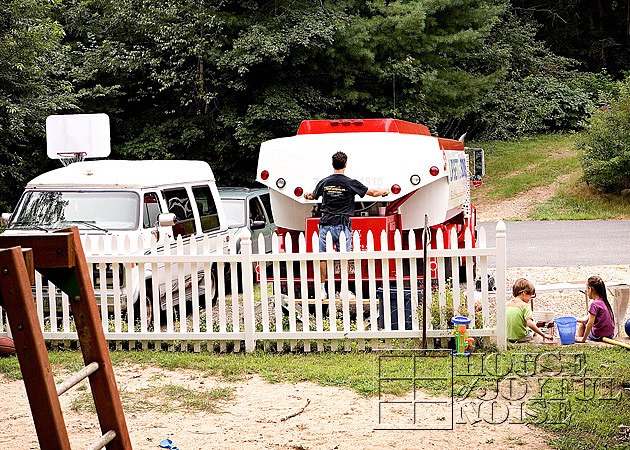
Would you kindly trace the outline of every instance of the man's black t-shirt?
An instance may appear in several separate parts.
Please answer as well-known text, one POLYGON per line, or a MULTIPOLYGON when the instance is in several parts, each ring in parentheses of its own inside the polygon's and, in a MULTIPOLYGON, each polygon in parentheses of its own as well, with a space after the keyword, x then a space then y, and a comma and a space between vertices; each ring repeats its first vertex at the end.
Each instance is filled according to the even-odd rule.
POLYGON ((320 220, 320 225, 333 225, 348 224, 348 218, 354 214, 354 198, 356 194, 363 198, 369 189, 360 182, 350 178, 342 174, 333 174, 320 181, 313 192, 313 197, 316 199, 322 196, 322 205, 321 209, 323 216, 320 220))

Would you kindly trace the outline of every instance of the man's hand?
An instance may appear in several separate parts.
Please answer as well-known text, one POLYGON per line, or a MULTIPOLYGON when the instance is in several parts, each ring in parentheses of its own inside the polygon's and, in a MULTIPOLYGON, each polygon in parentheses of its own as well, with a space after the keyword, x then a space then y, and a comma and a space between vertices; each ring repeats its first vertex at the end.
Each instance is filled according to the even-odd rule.
POLYGON ((389 189, 374 189, 370 188, 372 189, 368 189, 367 194, 373 197, 377 197, 389 195, 390 191, 389 189))
POLYGON ((312 192, 309 192, 304 194, 304 198, 308 200, 314 200, 314 198, 312 192))

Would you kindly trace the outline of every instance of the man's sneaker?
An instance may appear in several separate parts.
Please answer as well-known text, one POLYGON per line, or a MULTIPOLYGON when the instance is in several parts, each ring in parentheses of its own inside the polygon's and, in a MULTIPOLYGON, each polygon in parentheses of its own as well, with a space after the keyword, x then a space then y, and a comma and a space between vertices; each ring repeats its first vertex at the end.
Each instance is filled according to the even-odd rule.
MULTIPOLYGON (((348 291, 348 299, 351 300, 356 300, 356 296, 355 295, 352 291, 348 291)), ((337 291, 335 295, 336 299, 341 299, 341 294, 338 292, 337 291)))

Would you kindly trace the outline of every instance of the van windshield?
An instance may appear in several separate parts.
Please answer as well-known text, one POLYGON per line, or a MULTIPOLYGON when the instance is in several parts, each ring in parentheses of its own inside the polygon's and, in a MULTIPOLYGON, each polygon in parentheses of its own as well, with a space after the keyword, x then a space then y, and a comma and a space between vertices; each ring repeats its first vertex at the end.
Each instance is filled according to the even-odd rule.
POLYGON ((107 191, 27 191, 23 196, 7 228, 16 229, 56 229, 76 225, 80 229, 91 229, 103 231, 113 230, 129 230, 138 228, 139 196, 133 192, 107 191))
POLYGON ((226 214, 228 227, 234 228, 235 227, 246 227, 246 207, 245 200, 233 199, 225 200, 227 199, 222 199, 222 201, 224 208, 226 214))

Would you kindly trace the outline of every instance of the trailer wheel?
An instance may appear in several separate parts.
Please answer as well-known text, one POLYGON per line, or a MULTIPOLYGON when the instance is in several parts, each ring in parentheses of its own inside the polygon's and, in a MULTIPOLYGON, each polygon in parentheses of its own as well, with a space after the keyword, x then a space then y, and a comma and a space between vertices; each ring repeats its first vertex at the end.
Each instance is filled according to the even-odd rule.
MULTIPOLYGON (((461 263, 460 262, 459 270, 460 278, 460 282, 467 282, 467 266, 461 263)), ((476 274, 477 264, 475 259, 473 257, 473 282, 476 278, 476 274)))

